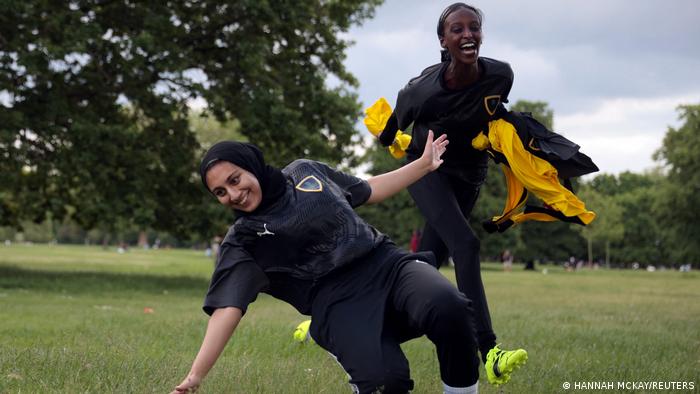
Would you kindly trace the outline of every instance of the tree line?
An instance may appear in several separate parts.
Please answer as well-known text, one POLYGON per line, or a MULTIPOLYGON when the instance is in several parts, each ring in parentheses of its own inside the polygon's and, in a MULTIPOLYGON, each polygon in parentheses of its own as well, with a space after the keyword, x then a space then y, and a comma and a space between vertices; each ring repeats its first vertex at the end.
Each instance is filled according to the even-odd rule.
MULTIPOLYGON (((3 2, 0 17, 0 237, 9 239, 22 232, 27 238, 113 242, 118 240, 131 241, 144 233, 182 245, 201 243, 223 233, 233 217, 204 192, 196 170, 200 154, 216 140, 232 138, 254 142, 263 148, 270 163, 279 167, 298 157, 308 157, 353 170, 364 162, 374 174, 401 164, 375 145, 368 148, 363 157, 355 154, 364 134, 355 129, 361 110, 356 93, 357 81, 343 66, 349 42, 342 33, 372 17, 379 0, 307 1, 303 2, 219 1, 134 2, 126 0, 88 0, 61 2, 30 0, 3 2), (203 110, 192 111, 191 100, 207 102, 203 110), (326 84, 330 77, 337 81, 334 88, 326 84)), ((492 166, 471 220, 482 238, 483 255, 493 257, 508 247, 521 260, 560 261, 572 256, 619 263, 700 263, 698 226, 695 213, 698 207, 700 128, 698 104, 679 107, 682 127, 668 130, 661 149, 656 153, 659 169, 648 173, 601 174, 575 186, 600 218, 589 227, 579 228, 563 223, 528 223, 492 236, 481 231, 480 221, 501 211, 506 189, 497 166, 492 166)), ((404 245, 422 222, 409 196, 405 192, 381 205, 360 210, 370 222, 404 245)), ((533 112, 544 123, 552 127, 553 113, 544 102, 517 102, 511 109, 533 112)))

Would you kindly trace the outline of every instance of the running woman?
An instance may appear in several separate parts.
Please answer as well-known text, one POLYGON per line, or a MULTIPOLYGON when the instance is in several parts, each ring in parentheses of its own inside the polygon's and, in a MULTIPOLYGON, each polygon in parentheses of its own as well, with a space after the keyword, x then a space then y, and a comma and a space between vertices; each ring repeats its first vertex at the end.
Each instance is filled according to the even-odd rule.
POLYGON ((406 151, 408 162, 417 161, 431 129, 439 136, 447 135, 451 145, 443 157, 444 163, 438 170, 430 173, 407 188, 426 221, 419 250, 433 252, 440 263, 451 256, 454 262, 458 288, 473 302, 477 340, 489 382, 498 386, 508 381, 513 370, 527 361, 527 352, 522 349, 511 351, 502 350, 497 345, 480 271, 480 242, 470 225, 468 220, 487 174, 488 154, 486 150, 476 150, 471 141, 480 134, 488 131, 488 123, 506 110, 504 106, 513 83, 513 72, 508 63, 479 56, 482 39, 483 14, 478 8, 462 3, 456 3, 447 7, 440 16, 437 26, 437 36, 442 49, 442 62, 425 69, 418 77, 412 79, 398 94, 396 105, 378 139, 385 146, 393 145, 398 130, 406 130, 412 124, 412 139, 406 151))

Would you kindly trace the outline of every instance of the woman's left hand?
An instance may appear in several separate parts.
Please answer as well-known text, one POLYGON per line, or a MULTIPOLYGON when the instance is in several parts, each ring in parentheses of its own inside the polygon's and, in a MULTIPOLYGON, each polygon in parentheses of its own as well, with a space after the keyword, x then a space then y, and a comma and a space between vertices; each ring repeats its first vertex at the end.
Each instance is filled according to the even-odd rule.
POLYGON ((449 142, 446 135, 444 134, 435 139, 433 131, 429 130, 425 147, 421 158, 429 167, 429 171, 432 171, 440 167, 443 162, 441 157, 444 153, 449 142))

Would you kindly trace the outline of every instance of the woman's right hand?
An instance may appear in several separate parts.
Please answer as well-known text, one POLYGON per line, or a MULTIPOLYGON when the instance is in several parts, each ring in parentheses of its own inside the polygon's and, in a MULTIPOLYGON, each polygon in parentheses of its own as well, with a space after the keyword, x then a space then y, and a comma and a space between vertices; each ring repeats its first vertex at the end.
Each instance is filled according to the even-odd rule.
POLYGON ((420 159, 427 164, 428 171, 433 171, 440 167, 443 162, 442 155, 445 153, 448 142, 446 134, 441 134, 438 138, 434 139, 434 134, 432 130, 429 130, 424 151, 420 159))

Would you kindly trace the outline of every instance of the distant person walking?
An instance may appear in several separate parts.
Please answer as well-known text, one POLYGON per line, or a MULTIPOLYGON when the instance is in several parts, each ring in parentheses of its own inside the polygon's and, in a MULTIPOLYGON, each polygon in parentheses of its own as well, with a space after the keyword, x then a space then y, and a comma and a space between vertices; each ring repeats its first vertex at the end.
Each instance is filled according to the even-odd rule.
POLYGON ((410 248, 411 252, 418 252, 422 234, 422 233, 420 229, 415 229, 412 233, 412 235, 410 241, 410 248))

